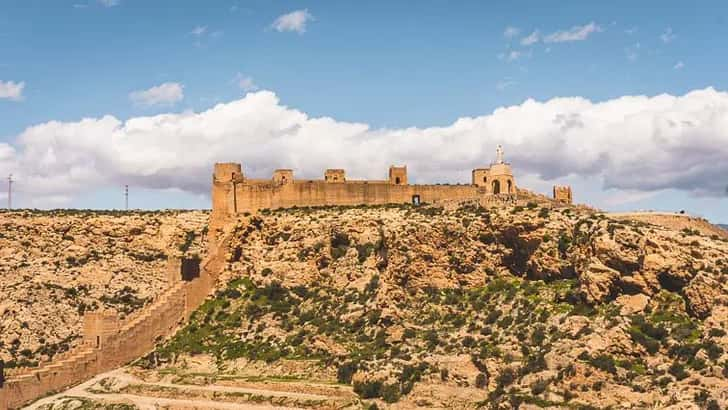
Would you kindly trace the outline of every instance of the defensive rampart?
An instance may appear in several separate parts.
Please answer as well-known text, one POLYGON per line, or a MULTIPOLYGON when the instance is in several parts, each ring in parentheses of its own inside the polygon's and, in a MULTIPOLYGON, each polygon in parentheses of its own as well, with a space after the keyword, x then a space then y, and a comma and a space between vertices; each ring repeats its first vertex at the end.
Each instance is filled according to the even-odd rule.
POLYGON ((399 203, 437 203, 443 201, 472 200, 498 196, 509 198, 515 198, 518 192, 509 164, 502 162, 491 164, 491 168, 474 169, 471 184, 441 185, 430 184, 416 185, 408 184, 407 167, 389 167, 389 180, 348 180, 344 169, 326 169, 323 180, 295 180, 292 170, 276 170, 271 179, 253 179, 244 177, 241 164, 231 163, 215 164, 212 185, 213 219, 226 215, 232 215, 266 209, 287 208, 295 206, 358 205, 377 205, 399 203))
MULTIPOLYGON (((114 312, 91 312, 84 316, 83 342, 71 351, 55 357, 53 361, 34 368, 11 369, 5 372, 6 380, 0 387, 0 410, 15 409, 27 403, 53 392, 59 391, 88 379, 98 374, 121 366, 153 350, 156 344, 166 337, 172 335, 175 330, 203 301, 213 287, 224 262, 220 254, 222 247, 218 246, 212 250, 199 269, 199 276, 188 280, 182 280, 179 264, 174 264, 171 269, 179 274, 170 275, 170 288, 162 294, 151 304, 124 322, 120 322, 114 312)), ((225 245, 224 238, 220 243, 225 245)))

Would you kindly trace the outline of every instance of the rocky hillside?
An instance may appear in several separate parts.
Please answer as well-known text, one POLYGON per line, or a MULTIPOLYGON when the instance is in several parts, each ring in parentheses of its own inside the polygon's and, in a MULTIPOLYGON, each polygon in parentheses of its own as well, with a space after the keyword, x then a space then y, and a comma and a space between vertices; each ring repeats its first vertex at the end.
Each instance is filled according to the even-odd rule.
MULTIPOLYGON (((470 206, 447 211, 437 208, 400 206, 285 210, 243 218, 235 223, 221 289, 196 312, 188 326, 138 364, 136 377, 193 385, 223 383, 228 386, 241 378, 334 382, 352 386, 362 405, 383 407, 512 408, 726 408, 728 393, 728 291, 728 241, 717 236, 705 236, 691 229, 675 230, 628 220, 616 220, 588 210, 544 208, 534 205, 491 210, 470 206)), ((172 389, 149 394, 170 397, 172 389)), ((329 408, 329 404, 317 402, 307 406, 329 408)))
POLYGON ((105 212, 55 210, 0 212, 0 323, 0 358, 6 362, 6 367, 32 366, 70 348, 78 342, 84 312, 105 308, 115 310, 123 317, 139 309, 165 289, 167 281, 167 261, 169 257, 197 254, 202 257, 208 216, 206 212, 105 212))

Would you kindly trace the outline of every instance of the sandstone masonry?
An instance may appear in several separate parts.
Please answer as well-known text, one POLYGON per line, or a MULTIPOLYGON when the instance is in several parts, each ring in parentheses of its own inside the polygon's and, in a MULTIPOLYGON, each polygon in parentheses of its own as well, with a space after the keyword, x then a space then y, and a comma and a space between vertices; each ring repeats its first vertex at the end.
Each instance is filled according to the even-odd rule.
POLYGON ((502 148, 498 146, 496 161, 487 168, 473 169, 471 185, 413 185, 408 183, 407 166, 390 166, 387 180, 349 180, 344 169, 326 169, 323 180, 306 180, 294 179, 294 172, 289 169, 275 170, 271 179, 253 179, 245 176, 240 163, 215 163, 212 185, 213 214, 219 216, 232 215, 264 209, 286 208, 296 206, 348 205, 370 205, 400 203, 435 203, 452 200, 476 200, 496 196, 506 198, 517 198, 517 188, 510 164, 504 161, 502 148))
POLYGON ((223 255, 219 255, 229 238, 223 236, 218 242, 220 246, 212 249, 205 261, 179 259, 170 263, 167 268, 170 288, 140 312, 122 323, 114 312, 102 311, 89 312, 84 317, 83 344, 35 368, 17 368, 3 372, 0 365, 0 410, 16 409, 49 393, 70 387, 103 372, 122 366, 154 349, 156 343, 173 334, 176 329, 204 300, 212 289, 223 266, 223 255))

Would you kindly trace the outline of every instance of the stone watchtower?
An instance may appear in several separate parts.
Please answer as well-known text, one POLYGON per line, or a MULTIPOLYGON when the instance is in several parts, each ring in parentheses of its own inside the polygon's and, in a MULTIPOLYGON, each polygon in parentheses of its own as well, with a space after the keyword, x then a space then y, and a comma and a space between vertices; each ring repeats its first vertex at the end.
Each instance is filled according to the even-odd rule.
POLYGON ((325 182, 330 183, 341 183, 346 182, 345 173, 345 169, 327 169, 324 176, 325 182))
POLYGON ((400 167, 394 166, 389 166, 389 183, 395 185, 408 185, 407 172, 407 167, 405 166, 400 167))
POLYGON ((489 182, 490 170, 489 168, 477 168, 472 170, 472 185, 480 187, 488 187, 489 182))
POLYGON ((282 184, 292 183, 294 178, 293 174, 293 170, 289 169, 278 169, 274 171, 273 180, 275 183, 282 184))
POLYGON ((244 177, 241 164, 237 163, 216 163, 214 166, 214 171, 212 179, 212 190, 211 194, 213 205, 213 211, 221 212, 224 214, 231 214, 236 212, 236 203, 228 204, 229 195, 232 191, 234 197, 234 188, 235 182, 244 182, 244 177))
POLYGON ((120 327, 118 317, 115 312, 107 310, 100 310, 102 311, 88 312, 84 314, 84 327, 83 331, 84 343, 89 346, 96 348, 100 348, 104 346, 109 337, 117 333, 120 327))
POLYGON ((567 204, 573 204, 572 192, 571 187, 567 185, 561 186, 556 184, 553 188, 553 198, 555 201, 567 204))

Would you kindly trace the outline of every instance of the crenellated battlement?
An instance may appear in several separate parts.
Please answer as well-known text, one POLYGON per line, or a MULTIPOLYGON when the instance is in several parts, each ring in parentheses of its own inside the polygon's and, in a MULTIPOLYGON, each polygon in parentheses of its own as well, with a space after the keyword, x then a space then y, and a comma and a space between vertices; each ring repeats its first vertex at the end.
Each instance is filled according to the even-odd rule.
POLYGON ((510 164, 504 161, 502 148, 498 146, 496 161, 486 168, 473 169, 471 184, 444 185, 438 184, 409 184, 407 166, 390 166, 387 180, 348 180, 345 169, 329 169, 325 170, 323 179, 314 180, 294 179, 294 171, 289 169, 277 169, 270 179, 252 179, 245 177, 241 164, 231 163, 215 164, 213 177, 212 192, 213 212, 216 217, 252 212, 266 208, 287 208, 295 206, 352 205, 375 205, 397 203, 434 203, 457 200, 483 200, 492 196, 517 197, 517 188, 510 164))

